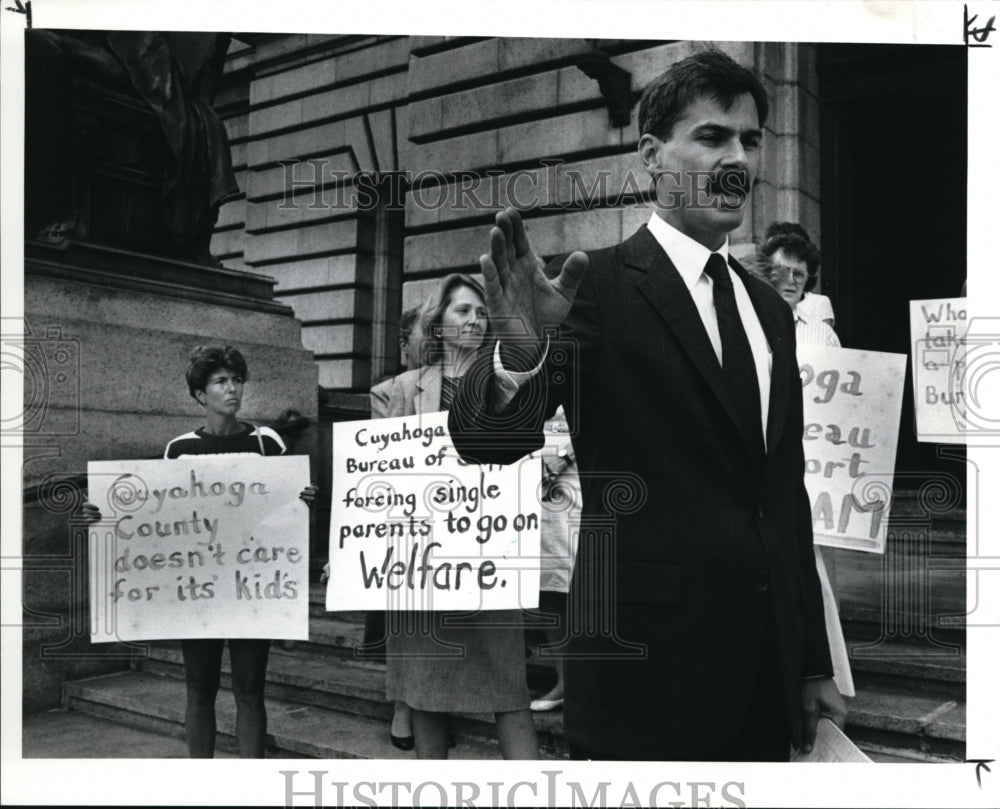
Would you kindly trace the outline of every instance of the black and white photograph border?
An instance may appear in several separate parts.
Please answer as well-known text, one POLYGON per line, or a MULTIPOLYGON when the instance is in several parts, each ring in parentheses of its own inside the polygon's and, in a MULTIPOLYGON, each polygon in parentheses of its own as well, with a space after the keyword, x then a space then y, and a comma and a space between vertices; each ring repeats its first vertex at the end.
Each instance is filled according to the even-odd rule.
MULTIPOLYGON (((315 2, 6 0, 0 13, 0 266, 2 270, 2 584, 1 800, 4 804, 624 806, 1000 806, 1000 596, 1000 366, 1000 283, 993 237, 1000 214, 996 132, 1000 130, 1000 2, 878 2, 597 0, 422 2, 315 2), (26 737, 31 718, 45 714, 51 736, 88 733, 65 708, 88 679, 130 669, 126 644, 117 645, 118 657, 87 654, 85 557, 86 530, 55 532, 79 503, 80 480, 95 445, 108 457, 152 458, 165 439, 191 429, 195 408, 179 382, 196 334, 225 334, 256 349, 243 414, 275 428, 298 454, 330 443, 329 422, 368 417, 368 387, 399 369, 395 318, 453 272, 477 273, 494 211, 510 200, 543 212, 525 222, 542 257, 615 245, 650 218, 649 189, 635 150, 638 92, 669 63, 709 44, 762 73, 772 104, 751 212, 730 237, 730 250, 740 261, 753 257, 770 221, 795 219, 816 239, 823 259, 817 285, 837 306, 837 329, 846 347, 908 353, 908 299, 964 297, 961 250, 965 246, 968 314, 982 350, 978 368, 965 376, 967 404, 977 415, 963 448, 915 441, 912 393, 904 400, 897 470, 916 479, 908 519, 928 504, 934 515, 918 592, 892 590, 890 567, 855 565, 858 552, 832 548, 827 564, 841 576, 842 612, 869 645, 890 600, 914 598, 927 643, 964 647, 964 658, 928 687, 908 661, 884 661, 863 671, 867 683, 910 682, 928 711, 860 723, 860 743, 877 763, 571 762, 563 752, 540 761, 376 759, 368 755, 298 759, 289 749, 262 760, 190 760, 174 728, 176 753, 125 734, 121 752, 94 735, 47 756, 26 737), (83 99, 86 138, 140 154, 131 167, 81 167, 69 148, 39 162, 39 150, 59 145, 67 109, 41 121, 25 90, 26 28, 36 29, 233 32, 213 105, 227 132, 238 189, 223 190, 217 221, 198 211, 204 238, 177 248, 166 223, 155 221, 141 142, 149 122, 126 134, 121 95, 83 99), (398 87, 418 60, 449 52, 443 38, 485 50, 441 71, 478 70, 482 81, 426 75, 424 88, 398 87), (883 101, 902 91, 877 131, 866 131, 865 64, 877 63, 883 101), (913 211, 913 199, 894 199, 906 174, 905 192, 933 200, 908 244, 887 248, 876 239, 906 231, 898 211, 913 211), (945 68, 892 56, 949 45, 945 68), (372 178, 405 170, 422 173, 405 194, 372 178), (842 186, 846 180, 879 195, 854 211, 842 186), (544 37, 552 48, 515 64, 517 44, 544 37), (338 79, 308 67, 351 53, 338 79), (967 67, 966 98, 948 97, 951 79, 967 67), (390 195, 389 209, 356 215, 377 193, 390 195), (192 266, 217 262, 217 279, 207 284, 192 266), (817 52, 827 54, 826 92, 818 88, 817 52), (78 278, 88 267, 102 280, 89 293, 78 278), (478 191, 454 199, 465 172, 478 191), (601 176, 596 206, 579 198, 601 176), (69 640, 53 655, 54 626, 69 640), (898 266, 915 254, 929 270, 898 266), (850 158, 860 165, 839 173, 835 161, 850 158), (158 391, 155 402, 139 393, 149 383, 158 391), (102 170, 94 194, 79 193, 102 170), (928 243, 939 233, 956 234, 942 245, 928 243), (934 525, 951 539, 935 545, 934 525), (906 736, 913 756, 894 748, 906 736), (350 115, 322 108, 345 103, 350 115), (506 41, 513 63, 500 65, 506 41)), ((313 482, 329 487, 330 468, 313 451, 313 482)), ((330 512, 312 512, 312 534, 330 512)))

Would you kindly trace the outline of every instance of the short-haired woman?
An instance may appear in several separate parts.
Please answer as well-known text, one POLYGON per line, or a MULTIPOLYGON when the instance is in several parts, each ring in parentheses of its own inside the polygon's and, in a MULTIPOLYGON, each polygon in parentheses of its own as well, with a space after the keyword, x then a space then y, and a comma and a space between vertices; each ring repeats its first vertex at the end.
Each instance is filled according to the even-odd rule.
MULTIPOLYGON (((247 364, 242 354, 231 346, 198 346, 191 352, 186 377, 189 393, 204 409, 205 425, 168 441, 164 454, 165 459, 220 454, 284 455, 286 448, 279 435, 271 429, 239 421, 236 416, 242 404, 244 386, 248 378, 247 364)), ((211 758, 214 754, 216 730, 215 703, 221 677, 221 658, 226 639, 185 639, 181 641, 187 686, 187 702, 185 714, 185 733, 190 758, 211 758)), ((240 758, 263 758, 265 749, 266 719, 264 691, 270 639, 229 639, 232 685, 237 707, 236 737, 240 758)), ((82 508, 85 519, 96 522, 101 516, 99 508, 86 501, 82 508)), ((299 495, 311 507, 316 495, 317 487, 309 485, 299 495)))

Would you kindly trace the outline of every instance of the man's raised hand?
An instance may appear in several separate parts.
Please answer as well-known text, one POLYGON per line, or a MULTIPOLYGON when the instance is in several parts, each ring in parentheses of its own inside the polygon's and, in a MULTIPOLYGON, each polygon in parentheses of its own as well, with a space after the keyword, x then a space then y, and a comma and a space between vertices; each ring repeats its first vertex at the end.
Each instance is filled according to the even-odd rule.
POLYGON ((496 225, 490 230, 490 250, 479 259, 485 282, 486 301, 491 326, 500 339, 504 365, 511 370, 526 370, 536 363, 544 345, 541 341, 546 328, 560 325, 567 316, 588 263, 587 255, 578 251, 568 256, 556 278, 548 278, 544 272, 544 262, 532 251, 519 212, 513 208, 508 208, 496 215, 496 225))

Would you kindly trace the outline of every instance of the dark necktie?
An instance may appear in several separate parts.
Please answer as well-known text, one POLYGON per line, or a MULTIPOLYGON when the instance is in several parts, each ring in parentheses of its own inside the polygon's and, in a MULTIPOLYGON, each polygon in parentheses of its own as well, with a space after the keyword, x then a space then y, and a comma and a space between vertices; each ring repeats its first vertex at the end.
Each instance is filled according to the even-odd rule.
POLYGON ((713 294, 722 347, 722 367, 725 380, 738 414, 740 430, 755 453, 764 454, 764 446, 761 425, 760 390, 752 351, 737 308, 733 286, 725 260, 717 253, 711 253, 704 271, 713 280, 713 294))

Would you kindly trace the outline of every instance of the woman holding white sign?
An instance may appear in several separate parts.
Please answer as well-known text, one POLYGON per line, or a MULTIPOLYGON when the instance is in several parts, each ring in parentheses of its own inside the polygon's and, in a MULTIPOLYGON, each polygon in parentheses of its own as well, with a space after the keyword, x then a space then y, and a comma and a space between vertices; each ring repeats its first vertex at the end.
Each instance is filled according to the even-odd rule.
MULTIPOLYGON (((246 361, 240 352, 231 346, 221 347, 198 346, 191 353, 186 378, 190 395, 204 408, 206 425, 167 442, 164 459, 223 454, 283 455, 287 450, 279 435, 269 428, 255 426, 237 419, 248 374, 246 361)), ((215 703, 220 683, 222 654, 226 639, 182 639, 181 643, 187 684, 187 701, 185 715, 185 734, 190 758, 211 758, 214 754, 216 732, 215 703)), ((240 758, 264 758, 266 723, 264 691, 270 639, 229 639, 232 688, 235 696, 237 712, 235 732, 240 758)), ((89 521, 98 521, 101 517, 99 509, 88 501, 83 504, 83 517, 89 521)), ((317 487, 309 485, 299 495, 311 507, 316 495, 317 487)))
MULTIPOLYGON (((825 319, 806 315, 798 306, 805 292, 814 285, 819 264, 819 254, 812 242, 793 233, 778 233, 766 241, 759 256, 751 258, 747 263, 750 270, 770 283, 793 310, 797 345, 819 345, 840 348, 839 338, 825 319)), ((840 622, 837 604, 820 546, 815 544, 814 549, 823 598, 825 621, 834 671, 834 681, 841 695, 851 697, 855 695, 847 648, 840 622)))
MULTIPOLYGON (((450 732, 448 714, 452 712, 494 713, 502 755, 508 759, 538 759, 538 744, 530 712, 524 662, 524 634, 519 610, 490 612, 491 627, 442 625, 439 612, 389 612, 387 654, 387 698, 411 705, 414 741, 418 758, 447 758, 450 732), (445 659, 429 656, 440 649, 438 641, 465 646, 464 657, 445 659)), ((446 277, 427 306, 422 320, 426 365, 395 377, 390 384, 372 390, 372 414, 374 418, 398 417, 449 409, 464 371, 471 365, 489 330, 483 287, 468 275, 453 274, 446 277)))

